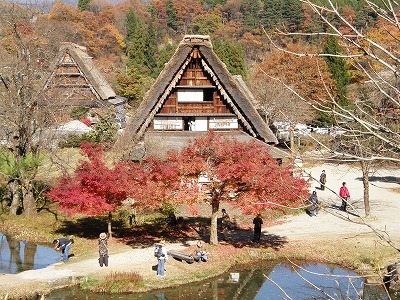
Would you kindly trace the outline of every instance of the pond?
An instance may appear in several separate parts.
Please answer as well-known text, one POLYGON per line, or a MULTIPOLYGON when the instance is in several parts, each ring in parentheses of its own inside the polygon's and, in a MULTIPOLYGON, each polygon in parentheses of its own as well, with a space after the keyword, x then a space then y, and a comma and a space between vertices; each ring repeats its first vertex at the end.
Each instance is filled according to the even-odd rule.
POLYGON ((65 289, 52 292, 46 299, 51 300, 84 300, 88 299, 111 300, 117 299, 122 300, 134 299, 141 300, 150 300, 154 299, 161 300, 177 299, 181 300, 210 299, 226 300, 237 299, 243 300, 310 299, 389 299, 383 287, 366 284, 364 278, 353 272, 345 269, 318 263, 308 263, 295 266, 287 262, 271 262, 267 264, 237 266, 228 273, 202 282, 190 284, 184 286, 157 290, 145 293, 113 295, 89 293, 78 289, 65 289))
POLYGON ((60 254, 51 247, 42 246, 31 242, 23 242, 16 240, 13 238, 0 233, 0 273, 15 274, 23 271, 44 268, 51 264, 55 263, 61 259, 60 254))

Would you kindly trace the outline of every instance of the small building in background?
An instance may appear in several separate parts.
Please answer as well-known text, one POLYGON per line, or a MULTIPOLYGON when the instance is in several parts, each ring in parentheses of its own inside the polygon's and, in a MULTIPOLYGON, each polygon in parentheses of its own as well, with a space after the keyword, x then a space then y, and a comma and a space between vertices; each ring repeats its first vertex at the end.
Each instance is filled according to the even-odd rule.
POLYGON ((88 117, 90 117, 90 109, 107 108, 114 109, 117 121, 121 123, 121 128, 125 123, 124 110, 123 105, 127 99, 123 97, 118 96, 110 85, 95 65, 92 58, 88 54, 85 47, 69 42, 64 42, 61 46, 58 54, 50 66, 50 73, 44 85, 45 97, 45 105, 49 106, 49 111, 53 111, 54 121, 57 123, 63 123, 71 120, 71 112, 75 109, 80 108, 88 110, 88 117))

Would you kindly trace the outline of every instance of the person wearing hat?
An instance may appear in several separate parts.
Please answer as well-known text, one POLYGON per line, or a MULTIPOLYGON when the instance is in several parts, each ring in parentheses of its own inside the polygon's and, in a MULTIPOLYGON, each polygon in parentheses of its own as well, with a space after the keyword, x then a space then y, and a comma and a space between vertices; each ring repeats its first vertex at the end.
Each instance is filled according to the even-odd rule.
POLYGON ((110 235, 103 232, 99 234, 99 261, 100 267, 103 267, 104 264, 107 268, 108 266, 108 247, 107 243, 110 235))
POLYGON ((69 251, 71 247, 71 246, 74 242, 74 239, 60 238, 58 239, 53 240, 54 249, 57 250, 61 250, 63 259, 64 262, 68 262, 69 256, 69 251))
POLYGON ((165 277, 165 263, 168 259, 167 250, 165 246, 165 242, 161 240, 158 246, 160 247, 160 251, 159 255, 157 255, 158 260, 157 271, 157 276, 165 277))

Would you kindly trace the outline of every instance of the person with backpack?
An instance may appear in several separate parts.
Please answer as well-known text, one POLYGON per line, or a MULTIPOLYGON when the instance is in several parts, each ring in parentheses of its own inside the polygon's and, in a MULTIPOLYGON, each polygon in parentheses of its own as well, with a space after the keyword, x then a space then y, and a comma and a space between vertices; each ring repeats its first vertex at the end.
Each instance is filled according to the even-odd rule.
POLYGON ((101 232, 99 238, 99 261, 100 267, 103 267, 104 264, 107 268, 108 266, 108 244, 109 234, 107 233, 101 232))
POLYGON ((54 249, 57 250, 61 250, 63 259, 64 262, 68 262, 69 256, 69 251, 71 247, 71 246, 74 242, 74 239, 60 238, 58 239, 53 240, 54 249))
POLYGON ((155 246, 154 256, 157 257, 158 261, 157 270, 157 276, 164 277, 165 275, 165 263, 168 259, 167 249, 166 248, 163 241, 160 242, 160 243, 155 246))

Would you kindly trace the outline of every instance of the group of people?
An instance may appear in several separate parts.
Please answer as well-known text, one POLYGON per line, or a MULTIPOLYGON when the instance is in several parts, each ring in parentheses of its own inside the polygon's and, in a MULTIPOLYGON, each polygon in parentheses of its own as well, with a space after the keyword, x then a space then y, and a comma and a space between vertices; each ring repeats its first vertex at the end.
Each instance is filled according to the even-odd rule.
MULTIPOLYGON (((108 267, 108 243, 109 235, 103 232, 100 233, 98 241, 99 245, 99 263, 101 267, 105 266, 108 267)), ((165 276, 165 263, 168 259, 167 250, 163 242, 155 246, 157 251, 154 255, 158 258, 157 273, 158 276, 165 276)), ((54 249, 61 251, 63 261, 67 262, 69 258, 69 252, 74 240, 66 238, 60 238, 53 241, 54 249)), ((259 243, 261 238, 261 232, 263 221, 261 214, 259 212, 253 220, 254 230, 253 242, 259 243)), ((222 235, 223 240, 227 240, 227 233, 230 228, 231 224, 230 218, 225 209, 222 209, 221 223, 222 235)), ((345 182, 343 182, 339 192, 342 202, 340 209, 347 212, 347 203, 350 197, 350 194, 345 182)), ((313 191, 309 199, 311 206, 311 216, 318 216, 318 212, 320 204, 316 191, 313 191)), ((206 250, 200 249, 202 245, 196 244, 199 248, 197 254, 199 261, 208 261, 208 253, 206 250)), ((326 174, 324 169, 320 176, 321 191, 325 189, 326 179, 326 174)))
MULTIPOLYGON (((342 201, 340 208, 340 210, 345 211, 347 211, 348 200, 350 199, 350 194, 345 182, 342 182, 342 185, 339 191, 339 195, 342 201)), ((313 191, 309 199, 309 200, 311 204, 311 216, 318 216, 318 209, 320 205, 316 191, 313 191)), ((323 170, 320 176, 320 190, 325 190, 325 185, 327 181, 326 178, 326 174, 325 170, 323 170)))
MULTIPOLYGON (((58 251, 61 251, 62 259, 64 262, 68 262, 70 256, 69 252, 73 243, 74 243, 74 239, 70 238, 60 238, 53 240, 53 248, 58 251)), ((99 245, 99 264, 102 268, 104 264, 104 266, 108 267, 108 256, 109 258, 108 251, 109 253, 108 246, 108 242, 109 236, 108 232, 107 234, 103 232, 101 233, 100 233, 98 241, 99 245)))

